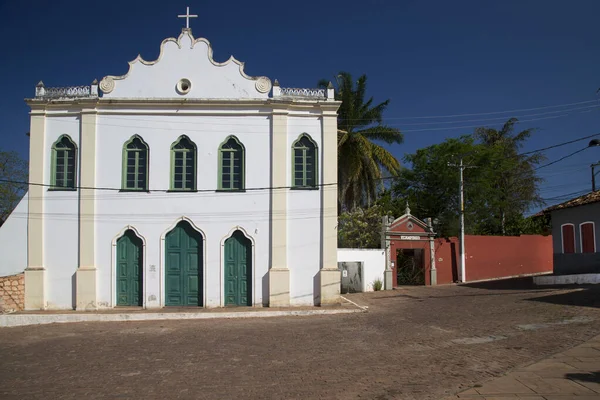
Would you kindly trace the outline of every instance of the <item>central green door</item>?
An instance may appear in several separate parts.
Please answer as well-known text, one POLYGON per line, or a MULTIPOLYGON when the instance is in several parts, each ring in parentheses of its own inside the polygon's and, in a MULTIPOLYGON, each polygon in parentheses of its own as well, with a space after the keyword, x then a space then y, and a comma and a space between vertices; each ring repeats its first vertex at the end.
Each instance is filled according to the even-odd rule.
POLYGON ((225 241, 224 255, 225 263, 224 267, 225 281, 225 305, 252 306, 252 292, 251 243, 240 230, 236 230, 231 237, 225 241))
POLYGON ((132 230, 127 230, 123 236, 117 240, 117 306, 142 306, 142 259, 142 241, 135 234, 132 230))
POLYGON ((165 306, 202 306, 203 297, 202 292, 202 236, 196 231, 191 226, 188 222, 182 221, 170 232, 166 235, 166 252, 165 291, 166 295, 165 306))

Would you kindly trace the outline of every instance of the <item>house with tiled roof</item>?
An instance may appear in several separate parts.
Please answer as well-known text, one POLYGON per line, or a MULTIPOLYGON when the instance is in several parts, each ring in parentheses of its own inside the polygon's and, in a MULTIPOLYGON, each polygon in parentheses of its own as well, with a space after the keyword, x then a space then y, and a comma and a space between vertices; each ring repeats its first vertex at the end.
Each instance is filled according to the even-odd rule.
POLYGON ((554 274, 559 275, 593 273, 600 273, 600 255, 598 241, 598 227, 600 223, 600 191, 594 191, 543 210, 543 214, 549 214, 551 218, 554 256, 553 261, 554 274))

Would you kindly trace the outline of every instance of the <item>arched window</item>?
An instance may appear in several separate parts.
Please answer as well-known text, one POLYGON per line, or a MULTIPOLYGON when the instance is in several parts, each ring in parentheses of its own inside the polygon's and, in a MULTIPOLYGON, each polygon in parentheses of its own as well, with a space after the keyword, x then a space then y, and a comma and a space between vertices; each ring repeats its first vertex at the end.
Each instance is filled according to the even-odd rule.
POLYGON ((575 236, 574 225, 570 223, 561 225, 561 237, 563 254, 570 254, 575 253, 575 236))
POLYGON ((148 155, 149 151, 148 146, 139 136, 135 135, 129 141, 124 144, 123 152, 122 190, 144 191, 148 191, 148 155))
POLYGON ((231 136, 220 146, 219 163, 219 181, 218 190, 243 190, 245 187, 245 167, 245 149, 235 136, 231 136))
POLYGON ((295 188, 317 188, 317 147, 315 142, 307 134, 303 134, 293 143, 292 150, 292 186, 295 188))
POLYGON ((171 145, 171 190, 180 191, 191 191, 196 190, 196 146, 190 139, 183 135, 180 139, 171 145))
POLYGON ((595 226, 594 222, 585 222, 580 225, 580 229, 581 251, 583 253, 596 253, 595 232, 595 226))
POLYGON ((73 190, 76 186, 76 162, 77 150, 76 146, 69 136, 63 134, 53 145, 51 158, 52 170, 51 181, 52 189, 59 190, 73 190))

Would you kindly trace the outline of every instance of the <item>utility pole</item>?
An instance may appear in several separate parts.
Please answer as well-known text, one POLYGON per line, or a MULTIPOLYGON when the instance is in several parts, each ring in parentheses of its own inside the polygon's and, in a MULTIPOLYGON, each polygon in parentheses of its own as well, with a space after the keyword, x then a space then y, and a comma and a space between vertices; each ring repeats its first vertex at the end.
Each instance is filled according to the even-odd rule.
POLYGON ((592 176, 591 174, 592 182, 592 192, 596 191, 596 187, 595 176, 596 178, 595 168, 596 166, 600 166, 600 162, 598 163, 591 164, 591 170, 592 176))
POLYGON ((474 166, 468 166, 464 165, 462 156, 461 155, 459 164, 448 163, 448 166, 454 167, 458 167, 460 175, 459 186, 460 199, 459 200, 459 225, 460 233, 459 246, 460 268, 460 282, 466 282, 465 259, 465 242, 464 205, 464 169, 469 168, 477 168, 474 166))

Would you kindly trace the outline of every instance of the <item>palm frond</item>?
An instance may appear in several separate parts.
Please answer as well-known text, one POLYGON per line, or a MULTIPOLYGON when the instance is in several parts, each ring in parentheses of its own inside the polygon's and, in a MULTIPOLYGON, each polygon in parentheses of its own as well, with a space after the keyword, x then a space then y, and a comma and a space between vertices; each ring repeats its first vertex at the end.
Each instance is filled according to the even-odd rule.
POLYGON ((374 143, 370 143, 371 149, 371 155, 373 160, 380 166, 385 169, 391 174, 395 176, 400 172, 400 164, 398 160, 388 151, 382 147, 374 143))
POLYGON ((381 140, 389 144, 393 144, 394 143, 399 144, 403 143, 404 138, 402 134, 399 129, 383 125, 377 125, 379 126, 372 127, 357 131, 356 133, 364 136, 369 139, 374 140, 381 140))

